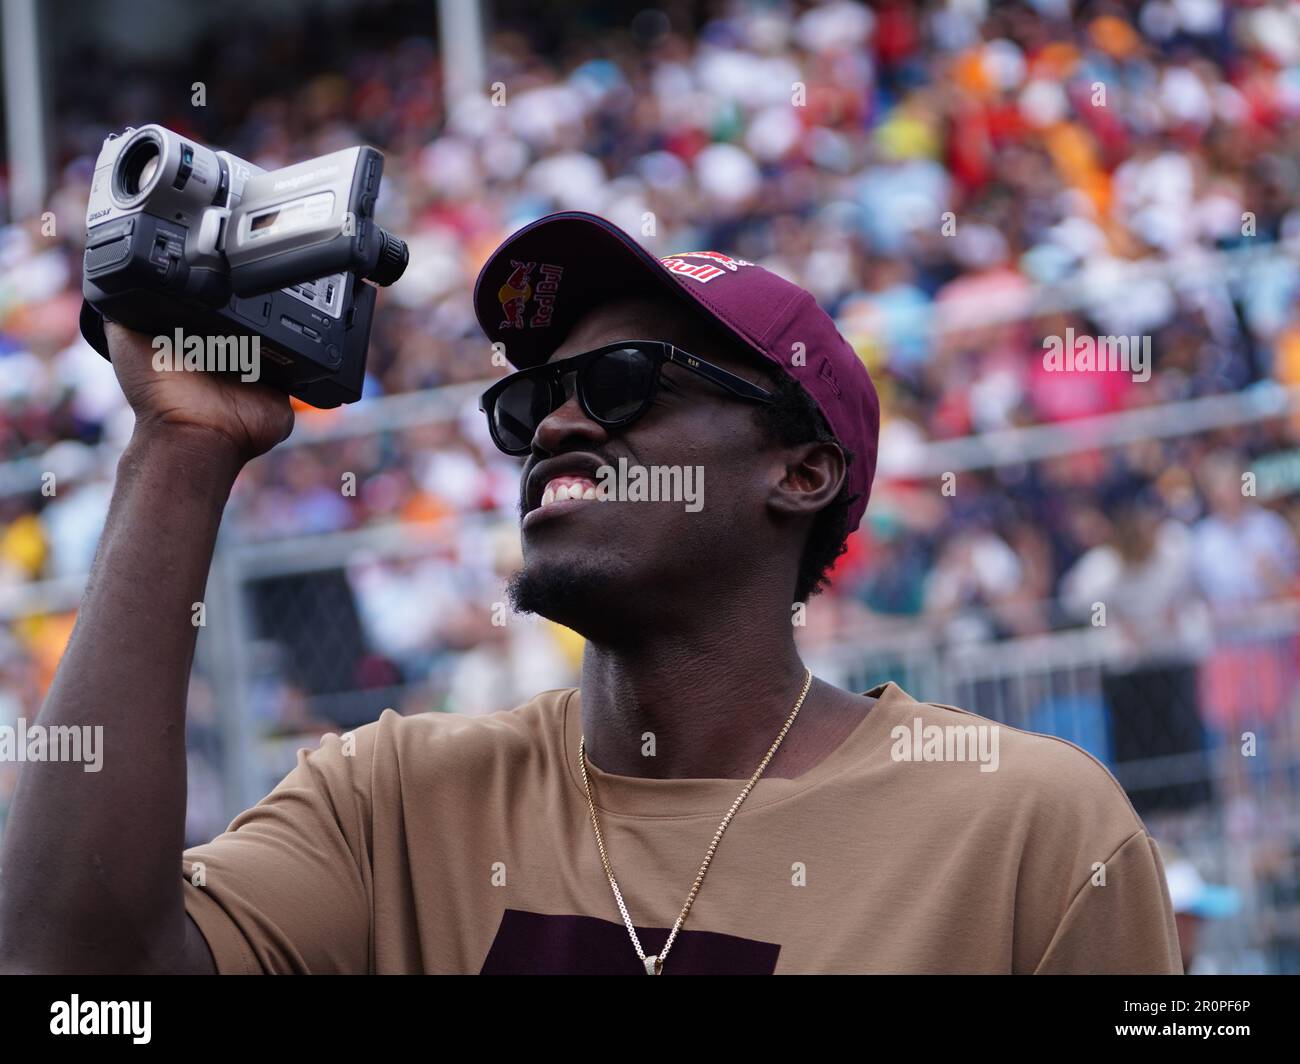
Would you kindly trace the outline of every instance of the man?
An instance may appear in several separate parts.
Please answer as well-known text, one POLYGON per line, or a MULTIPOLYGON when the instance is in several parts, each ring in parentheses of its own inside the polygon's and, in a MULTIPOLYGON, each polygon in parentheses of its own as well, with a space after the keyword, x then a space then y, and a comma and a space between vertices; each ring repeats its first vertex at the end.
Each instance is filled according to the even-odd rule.
POLYGON ((1004 972, 1179 972, 1178 943, 1158 853, 1122 791, 1102 766, 1068 743, 997 726, 955 708, 917 703, 892 682, 858 695, 812 679, 795 650, 791 609, 811 595, 863 514, 875 464, 879 405, 863 366, 809 294, 746 261, 707 251, 654 259, 623 232, 591 215, 570 212, 541 220, 513 235, 485 264, 474 295, 480 323, 517 369, 483 397, 497 446, 526 458, 520 485, 524 567, 510 585, 515 605, 573 628, 587 639, 579 688, 543 692, 518 709, 476 718, 391 713, 345 736, 326 736, 272 792, 211 843, 181 853, 184 794, 183 704, 194 639, 189 610, 200 597, 222 506, 239 467, 289 434, 290 412, 283 395, 211 377, 153 372, 146 339, 113 330, 114 368, 137 414, 86 600, 40 722, 105 724, 104 767, 92 777, 54 765, 28 766, 12 808, 0 926, 5 968, 42 971, 603 973, 1004 972))

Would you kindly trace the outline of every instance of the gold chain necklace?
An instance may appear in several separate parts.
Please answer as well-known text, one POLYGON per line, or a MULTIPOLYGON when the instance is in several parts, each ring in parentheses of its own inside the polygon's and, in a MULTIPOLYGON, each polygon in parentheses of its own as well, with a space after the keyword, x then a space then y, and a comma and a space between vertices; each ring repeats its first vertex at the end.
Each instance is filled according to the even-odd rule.
POLYGON ((812 678, 811 670, 806 669, 806 676, 802 691, 790 715, 768 752, 723 819, 714 836, 682 910, 659 954, 647 956, 644 952, 618 886, 607 855, 592 795, 586 767, 585 736, 580 735, 579 762, 601 860, 618 906, 638 956, 644 965, 646 974, 661 975, 663 964, 673 943, 691 908, 725 829, 771 760, 800 710, 810 687, 812 678))

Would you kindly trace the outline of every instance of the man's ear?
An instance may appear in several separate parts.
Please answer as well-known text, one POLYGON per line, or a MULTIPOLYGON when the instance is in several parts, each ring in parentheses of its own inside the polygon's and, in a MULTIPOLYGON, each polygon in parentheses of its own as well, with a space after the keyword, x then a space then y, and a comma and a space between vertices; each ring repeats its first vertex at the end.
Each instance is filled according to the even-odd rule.
POLYGON ((823 509, 835 499, 845 481, 847 466, 842 448, 832 441, 806 443, 784 449, 784 470, 770 492, 768 503, 775 511, 789 517, 810 516, 823 509))

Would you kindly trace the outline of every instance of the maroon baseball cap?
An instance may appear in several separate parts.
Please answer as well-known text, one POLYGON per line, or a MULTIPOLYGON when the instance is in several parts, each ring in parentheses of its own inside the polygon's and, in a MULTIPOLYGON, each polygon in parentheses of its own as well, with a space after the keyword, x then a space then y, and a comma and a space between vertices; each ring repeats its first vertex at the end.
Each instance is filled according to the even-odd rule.
POLYGON ((879 399, 865 366, 809 292, 748 261, 712 251, 680 252, 658 259, 611 222, 587 212, 568 211, 546 216, 516 231, 489 258, 477 278, 473 300, 478 321, 490 340, 503 343, 506 359, 520 370, 545 362, 585 312, 612 299, 658 291, 683 301, 800 383, 820 408, 836 440, 855 455, 847 473, 850 492, 858 496, 849 513, 849 528, 856 529, 866 507, 878 457, 879 399))

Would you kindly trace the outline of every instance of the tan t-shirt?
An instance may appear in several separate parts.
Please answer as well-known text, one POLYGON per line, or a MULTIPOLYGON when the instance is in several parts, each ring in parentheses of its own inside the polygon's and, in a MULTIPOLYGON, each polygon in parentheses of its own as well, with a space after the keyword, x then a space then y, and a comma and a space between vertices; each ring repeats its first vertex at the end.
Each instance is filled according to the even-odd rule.
MULTIPOLYGON (((665 964, 665 973, 1182 973, 1177 935, 1159 853, 1119 785, 1099 762, 1068 742, 1000 726, 956 708, 919 703, 892 682, 867 693, 879 700, 847 740, 814 768, 795 779, 761 778, 734 818, 665 964)), ((223 835, 183 854, 185 906, 206 937, 221 973, 643 973, 600 863, 576 756, 581 726, 578 690, 545 691, 515 710, 480 717, 384 712, 377 721, 298 753, 298 764, 266 798, 237 817, 223 835)), ((612 775, 588 766, 611 863, 646 953, 657 952, 676 919, 718 825, 744 784, 738 779, 653 779, 612 775)))

